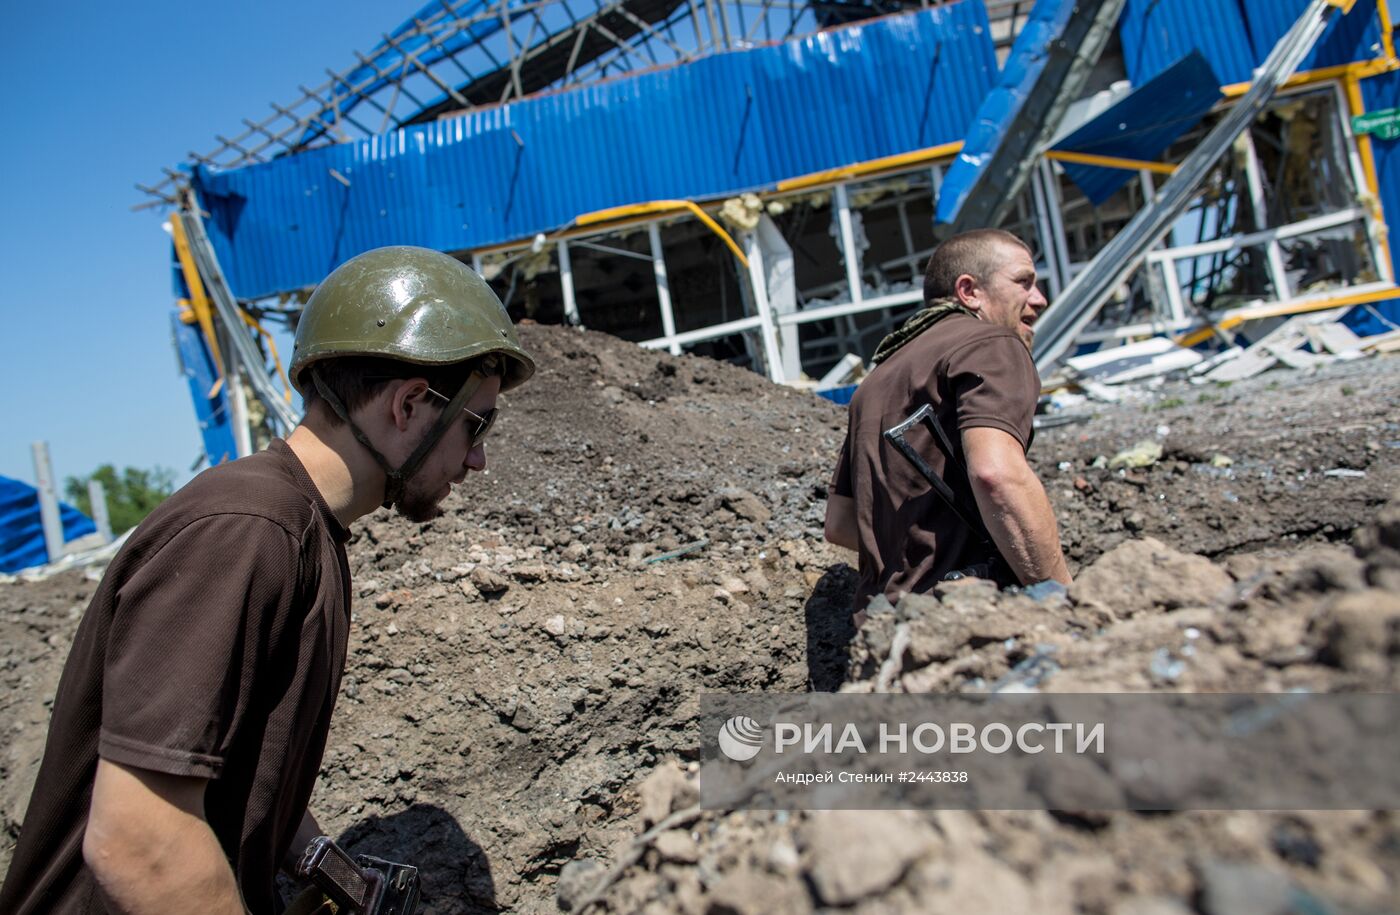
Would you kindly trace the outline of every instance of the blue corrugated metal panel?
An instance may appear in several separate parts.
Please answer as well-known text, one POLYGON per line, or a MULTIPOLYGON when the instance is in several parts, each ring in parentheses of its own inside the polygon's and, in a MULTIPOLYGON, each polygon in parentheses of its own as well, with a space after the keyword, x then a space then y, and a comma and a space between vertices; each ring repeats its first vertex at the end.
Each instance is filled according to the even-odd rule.
MULTIPOLYGON (((1379 185, 1382 210, 1389 230, 1391 264, 1400 265, 1400 141, 1383 139, 1373 136, 1371 142, 1379 185)), ((1400 107, 1400 72, 1390 72, 1366 79, 1361 82, 1363 102, 1367 112, 1400 107)), ((1394 329, 1364 309, 1356 307, 1347 316, 1344 322, 1359 334, 1376 334, 1394 329)), ((1392 300, 1370 306, 1393 325, 1400 324, 1400 300, 1392 300)))
POLYGON ((1019 139, 1024 143, 1034 127, 1017 119, 1048 63, 1051 49, 1060 39, 1076 10, 1075 0, 1038 0, 1018 35, 996 84, 982 102, 960 152, 945 176, 937 203, 936 222, 946 224, 952 223, 973 189, 979 177, 1003 143, 1019 139))
MULTIPOLYGON (((1221 97, 1218 79, 1202 55, 1194 52, 1127 96, 1055 145, 1054 149, 1141 160, 1156 160, 1176 138, 1196 125, 1221 97)), ((1066 162, 1061 164, 1065 172, 1095 205, 1102 204, 1136 174, 1132 171, 1081 165, 1066 162)))
MULTIPOLYGON (((43 532, 37 489, 27 483, 0 475, 0 572, 11 573, 47 563, 49 558, 43 532)), ((65 542, 96 532, 95 523, 69 504, 60 502, 60 519, 65 542)))
MULTIPOLYGON (((1335 18, 1309 55, 1298 69, 1304 71, 1375 58, 1383 55, 1376 0, 1357 0, 1350 13, 1335 18)), ((1303 12, 1309 0, 1243 0, 1256 56, 1260 62, 1303 12)))
POLYGON ((386 244, 415 244, 447 251, 476 248, 558 228, 580 214, 617 205, 667 198, 709 198, 770 186, 781 179, 961 139, 997 71, 986 12, 978 0, 962 2, 814 35, 797 41, 707 57, 693 63, 549 95, 223 173, 196 172, 195 184, 211 217, 206 225, 236 295, 257 297, 311 284, 355 253, 386 244))
POLYGON ((1120 36, 1128 78, 1134 86, 1142 85, 1193 50, 1200 50, 1219 78, 1226 84, 1247 81, 1258 62, 1238 0, 1127 0, 1120 26, 1120 36))
MULTIPOLYGON (((1134 85, 1142 84, 1194 49, 1201 51, 1224 84, 1246 82, 1307 6, 1308 0, 1128 0, 1119 28, 1127 74, 1134 85)), ((1375 0, 1359 0, 1348 15, 1336 17, 1299 69, 1303 71, 1379 57, 1381 36, 1375 0)))
POLYGON ((209 396, 217 379, 212 359, 201 331, 197 326, 184 324, 177 311, 172 313, 172 330, 178 359, 189 386, 208 461, 212 466, 237 457, 226 393, 222 385, 213 397, 209 396))

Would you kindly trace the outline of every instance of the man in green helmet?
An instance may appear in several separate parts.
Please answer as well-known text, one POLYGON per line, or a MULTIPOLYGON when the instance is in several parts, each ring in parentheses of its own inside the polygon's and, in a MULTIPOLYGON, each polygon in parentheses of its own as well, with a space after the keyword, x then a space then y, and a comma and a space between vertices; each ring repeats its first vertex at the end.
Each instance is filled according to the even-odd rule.
POLYGON ((207 470, 171 497, 137 528, 110 567, 81 622, 54 703, 45 755, 0 898, 0 912, 276 912, 275 872, 288 867, 319 829, 308 810, 346 657, 351 591, 344 545, 349 524, 383 504, 418 522, 434 517, 451 487, 486 465, 482 440, 495 419, 497 395, 526 381, 535 370, 498 299, 481 278, 451 257, 425 249, 400 247, 369 251, 340 266, 312 293, 298 327, 291 376, 307 407, 301 425, 266 451, 207 470))

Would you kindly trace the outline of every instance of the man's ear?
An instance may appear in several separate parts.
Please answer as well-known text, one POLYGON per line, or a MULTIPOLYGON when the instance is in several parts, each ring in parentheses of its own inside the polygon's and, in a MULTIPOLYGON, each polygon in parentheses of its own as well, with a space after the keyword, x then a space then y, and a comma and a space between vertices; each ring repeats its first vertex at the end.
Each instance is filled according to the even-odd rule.
POLYGON ((954 296, 961 304, 974 312, 979 312, 981 306, 980 285, 974 276, 968 274, 960 274, 956 280, 954 286, 954 296))
POLYGON ((405 431, 415 412, 423 407, 430 396, 428 382, 422 378, 412 378, 391 383, 388 406, 394 426, 400 431, 405 431))

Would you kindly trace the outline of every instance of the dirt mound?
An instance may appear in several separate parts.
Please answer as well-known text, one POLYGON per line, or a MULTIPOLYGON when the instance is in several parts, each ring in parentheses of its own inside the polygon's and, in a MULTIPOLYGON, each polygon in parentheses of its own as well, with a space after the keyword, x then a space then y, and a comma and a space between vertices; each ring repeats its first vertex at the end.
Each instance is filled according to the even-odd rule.
MULTIPOLYGON (((806 913, 838 907, 860 912, 1006 911, 1140 913, 1331 911, 1393 911, 1400 854, 1400 820, 1391 812, 1200 813, 928 811, 701 812, 695 808, 677 828, 652 834, 632 849, 636 862, 601 893, 608 911, 806 913)), ((979 583, 955 583, 875 609, 854 643, 852 678, 843 691, 954 692, 1015 688, 1059 692, 1170 690, 1196 691, 1393 691, 1400 687, 1400 591, 1373 586, 1400 567, 1396 553, 1373 546, 1393 538, 1400 498, 1358 537, 1358 554, 1329 545, 1220 568, 1151 541, 1127 542, 1086 570, 1070 594, 1010 595, 979 583), (1142 604, 1143 584, 1129 575, 1095 575, 1146 555, 1156 566, 1181 572, 1173 603, 1142 604), (1109 607, 1134 607, 1133 613, 1104 613, 1109 607)), ((675 769, 654 774, 641 791, 676 798, 673 808, 691 798, 675 769)), ((581 865, 593 883, 583 892, 562 880, 561 904, 585 903, 601 884, 600 870, 581 865)))
MULTIPOLYGON (((693 760, 700 739, 692 727, 702 692, 835 690, 851 675, 866 677, 892 627, 877 617, 857 642, 847 613, 855 579, 850 556, 819 539, 828 476, 845 427, 843 409, 721 363, 651 352, 597 333, 527 325, 521 335, 542 366, 534 382, 503 398, 505 411, 489 445, 490 472, 474 476, 437 521, 416 526, 380 513, 356 525, 350 553, 356 588, 349 663, 314 807, 327 829, 354 849, 419 864, 429 912, 555 912, 558 887, 588 886, 587 859, 612 862, 646 822, 647 774, 693 760)), ((1106 634, 1076 641, 1059 615, 1042 638, 1043 608, 967 592, 966 630, 940 629, 901 678, 926 690, 995 682, 1035 656, 1040 643, 1060 645, 1053 689, 1080 682, 1130 689, 1155 685, 1152 662, 1165 647, 1164 672, 1176 672, 1187 618, 1213 647, 1174 675, 1177 689, 1266 689, 1323 676, 1328 684, 1375 683, 1394 668, 1368 616, 1342 606, 1324 620, 1309 616, 1327 595, 1365 595, 1355 581, 1386 588, 1385 572, 1361 571, 1342 545, 1396 486, 1396 424, 1387 411, 1400 385, 1400 359, 1338 377, 1357 392, 1342 416, 1337 379, 1323 374, 1299 391, 1235 385, 1210 405, 1106 408, 1088 424, 1042 431, 1033 450, 1078 565, 1148 534, 1169 550, 1210 555, 1230 579, 1226 604, 1203 586, 1187 597, 1137 594, 1130 612, 1111 586, 1071 594, 1106 634), (1090 466, 1146 437, 1165 442, 1166 458, 1144 468, 1117 471, 1090 466), (1234 600, 1287 607, 1276 624, 1230 609, 1234 600), (1304 644, 1311 660, 1280 664, 1304 644), (1228 469, 1212 464, 1216 449, 1234 458, 1228 469)), ((71 635, 95 585, 72 573, 46 582, 0 584, 0 733, 0 817, 12 842, 42 748, 51 697, 71 635)), ((989 880, 1009 868, 1039 894, 1028 864, 1050 839, 1105 857, 1076 898, 1105 910, 1136 890, 1129 866, 1172 838, 1197 836, 1196 825, 1138 834, 1139 818, 1114 814, 1099 831, 1065 830, 1050 817, 961 815, 917 819, 944 845, 983 850, 965 868, 984 867, 989 880)), ((755 835, 731 847, 778 863, 761 871, 723 866, 734 879, 723 895, 687 857, 687 835, 666 839, 667 862, 640 860, 611 902, 618 911, 645 897, 666 911, 684 907, 664 882, 673 864, 713 904, 739 911, 816 853, 779 816, 733 815, 755 835)), ((1363 885, 1387 862, 1352 839, 1386 833, 1369 814, 1349 821, 1297 818, 1284 832, 1327 849, 1324 866, 1352 868, 1363 885)), ((888 887, 908 896, 926 865, 909 864, 888 887)), ((1237 840, 1262 855, 1269 841, 1237 840)), ((1393 529, 1374 548, 1395 550, 1393 529)), ((0 868, 7 866, 10 842, 0 842, 0 868)))

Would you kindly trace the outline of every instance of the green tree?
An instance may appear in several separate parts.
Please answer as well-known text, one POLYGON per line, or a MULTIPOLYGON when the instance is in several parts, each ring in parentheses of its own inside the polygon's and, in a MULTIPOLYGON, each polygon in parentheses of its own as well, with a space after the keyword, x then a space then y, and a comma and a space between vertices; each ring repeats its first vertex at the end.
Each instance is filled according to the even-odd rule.
POLYGON ((89 477, 68 477, 65 486, 67 501, 91 517, 92 511, 87 485, 92 478, 98 480, 104 487, 113 534, 118 535, 135 526, 174 491, 174 471, 159 467, 149 470, 127 466, 120 474, 112 464, 100 465, 89 477))

